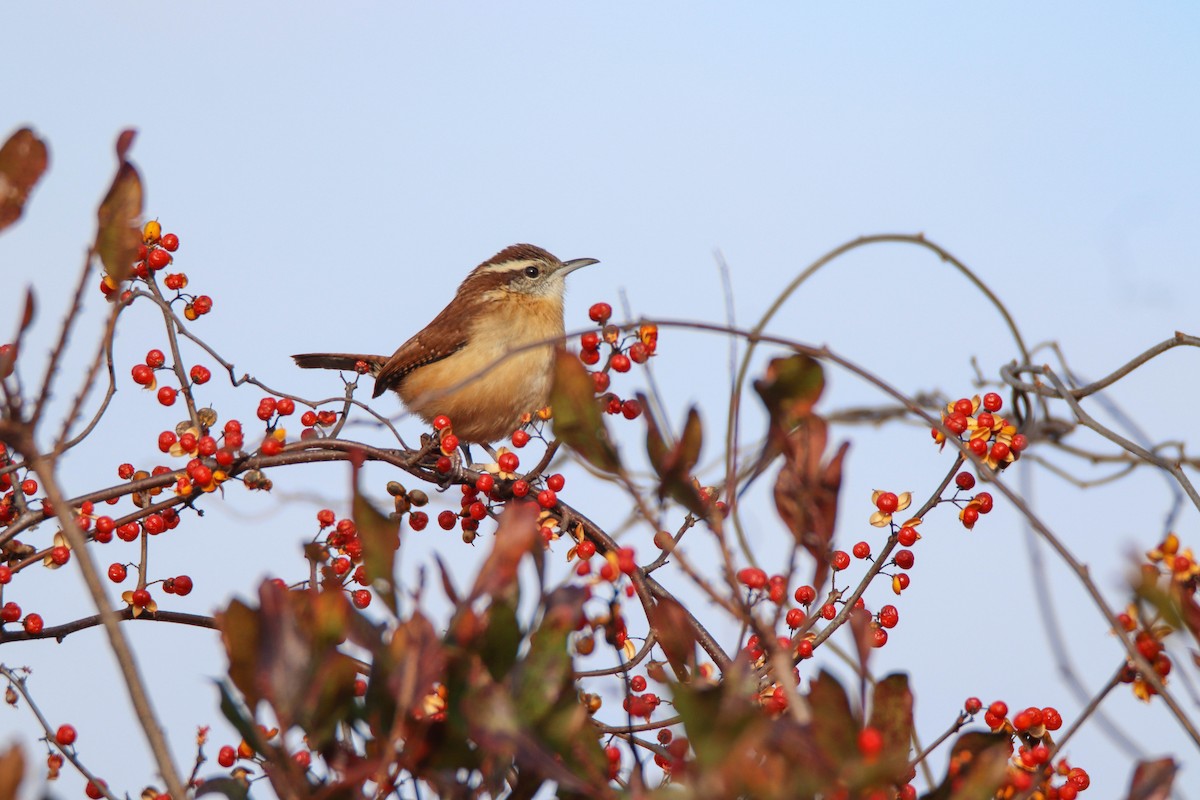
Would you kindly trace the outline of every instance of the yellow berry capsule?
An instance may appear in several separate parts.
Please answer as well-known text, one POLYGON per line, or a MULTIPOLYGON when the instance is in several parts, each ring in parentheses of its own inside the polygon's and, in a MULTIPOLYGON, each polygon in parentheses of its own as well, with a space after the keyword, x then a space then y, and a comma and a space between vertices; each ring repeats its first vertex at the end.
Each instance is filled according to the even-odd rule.
POLYGON ((161 236, 161 224, 156 220, 152 220, 145 223, 143 230, 143 239, 146 244, 153 244, 158 242, 161 236))

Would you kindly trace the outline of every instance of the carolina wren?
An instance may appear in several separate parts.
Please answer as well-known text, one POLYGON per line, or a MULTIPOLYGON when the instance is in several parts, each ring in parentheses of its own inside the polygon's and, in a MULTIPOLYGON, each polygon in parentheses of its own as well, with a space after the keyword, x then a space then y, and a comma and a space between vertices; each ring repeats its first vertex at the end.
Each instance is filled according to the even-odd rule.
POLYGON ((390 388, 396 391, 407 408, 430 423, 438 415, 448 415, 461 442, 487 444, 513 433, 524 415, 547 405, 551 384, 555 343, 565 336, 563 317, 564 277, 572 271, 598 262, 590 257, 563 262, 542 248, 519 243, 505 249, 470 271, 450 303, 423 329, 398 348, 392 356, 337 353, 312 353, 292 356, 299 367, 361 371, 360 361, 375 378, 373 398, 390 388))

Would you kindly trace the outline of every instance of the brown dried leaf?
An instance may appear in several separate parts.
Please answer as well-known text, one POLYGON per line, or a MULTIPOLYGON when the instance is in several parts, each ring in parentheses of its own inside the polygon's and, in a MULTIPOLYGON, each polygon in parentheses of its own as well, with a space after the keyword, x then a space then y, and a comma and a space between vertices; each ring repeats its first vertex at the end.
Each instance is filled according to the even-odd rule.
POLYGON ((19 746, 13 744, 0 758, 0 800, 16 800, 24 772, 24 761, 22 752, 19 746))
POLYGON ((836 521, 837 503, 841 480, 842 465, 849 443, 843 443, 833 457, 826 464, 821 462, 827 440, 827 426, 823 419, 813 415, 803 424, 789 433, 784 443, 784 461, 774 487, 774 498, 778 512, 797 542, 813 557, 815 564, 812 585, 820 589, 828 575, 830 552, 836 521))
POLYGON ((684 675, 695 665, 696 636, 691 620, 682 606, 674 598, 663 597, 647 610, 650 626, 673 669, 677 675, 684 675))
POLYGON ((767 408, 770 418, 769 438, 780 442, 786 433, 812 414, 812 409, 823 393, 824 385, 823 370, 819 362, 807 355, 797 354, 787 357, 774 359, 768 364, 764 378, 754 381, 754 387, 767 408))
POLYGON ((143 208, 143 195, 141 181, 137 169, 123 157, 132 141, 132 131, 124 131, 118 142, 118 154, 121 160, 116 176, 97 212, 98 226, 95 248, 109 276, 119 282, 125 280, 135 260, 141 239, 139 223, 143 208))
POLYGON ((5 229, 18 220, 22 214, 30 193, 45 171, 48 165, 48 148, 28 127, 16 131, 0 148, 0 230, 5 229))
POLYGON ((638 399, 645 411, 644 416, 647 426, 647 452, 650 462, 660 479, 658 494, 660 499, 670 497, 695 514, 702 516, 707 515, 708 505, 700 494, 691 472, 699 461, 703 437, 703 430, 698 411, 694 406, 689 409, 683 432, 674 445, 668 446, 657 421, 649 410, 651 406, 643 395, 639 394, 638 399))

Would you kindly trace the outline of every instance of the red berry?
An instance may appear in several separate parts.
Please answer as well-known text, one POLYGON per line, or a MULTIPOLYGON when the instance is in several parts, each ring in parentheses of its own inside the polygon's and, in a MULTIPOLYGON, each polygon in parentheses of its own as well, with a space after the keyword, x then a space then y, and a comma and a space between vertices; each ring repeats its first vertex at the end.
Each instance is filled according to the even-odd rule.
POLYGON ((589 560, 596 552, 596 545, 590 540, 585 539, 576 546, 576 555, 583 560, 589 560))
POLYGON ((812 603, 816 597, 815 589, 811 586, 806 585, 798 587, 794 594, 794 599, 800 604, 806 606, 812 603))
POLYGON ((432 422, 433 429, 440 431, 450 427, 451 425, 451 421, 449 417, 445 415, 436 415, 432 422))
POLYGON ((440 445, 442 452, 448 454, 452 453, 458 449, 460 443, 458 438, 455 434, 447 433, 442 436, 440 445))
POLYGON ((11 580, 12 576, 11 568, 7 566, 0 566, 0 585, 8 584, 11 580))
POLYGON ((77 740, 77 731, 72 725, 64 724, 57 729, 55 736, 55 740, 59 746, 70 746, 77 740))
POLYGON ((24 629, 28 634, 35 635, 41 633, 44 627, 44 622, 42 617, 36 613, 30 613, 25 618, 23 622, 24 629))
POLYGON ((132 377, 135 383, 142 386, 148 386, 154 379, 154 374, 151 368, 144 364, 136 364, 131 371, 132 377))
POLYGON ((50 555, 52 562, 59 566, 66 564, 70 558, 70 550, 65 546, 60 545, 51 548, 50 555))
POLYGON ((524 430, 518 430, 513 432, 511 439, 513 446, 519 448, 524 447, 530 440, 530 434, 524 430))
POLYGON ((898 623, 898 611, 895 606, 890 604, 882 607, 878 614, 880 625, 885 628, 894 628, 898 623))
POLYGON ((960 435, 965 432, 968 426, 968 420, 967 416, 958 412, 955 412, 944 418, 944 424, 950 431, 956 435, 960 435))
POLYGON ((115 583, 123 582, 127 576, 127 570, 124 564, 116 563, 112 563, 109 567, 107 572, 109 579, 115 583))
POLYGON ((995 420, 992 414, 985 412, 981 412, 976 418, 977 427, 981 429, 990 430, 995 427, 995 420))
POLYGON ((737 576, 738 581, 752 590, 759 590, 766 586, 767 582, 767 575, 763 569, 752 567, 747 567, 738 571, 737 576))
POLYGON ((90 780, 85 786, 85 794, 92 800, 100 800, 105 796, 104 791, 107 787, 107 781, 100 780, 98 786, 90 780))
POLYGON ((650 351, 645 344, 636 341, 629 349, 628 354, 631 360, 636 363, 641 364, 645 363, 650 356, 650 351))
POLYGON ((954 413, 958 413, 968 417, 973 414, 975 409, 972 401, 965 398, 961 398, 955 402, 953 409, 954 413))
POLYGON ((277 413, 281 416, 288 416, 295 412, 295 404, 293 400, 289 398, 282 398, 277 401, 276 406, 277 413))
POLYGON ((412 530, 417 531, 421 531, 428 525, 429 518, 427 513, 419 511, 410 512, 409 519, 409 524, 412 530))
POLYGON ((317 415, 315 411, 309 410, 303 413, 301 417, 301 424, 307 427, 312 427, 316 425, 317 421, 317 415))
POLYGON ((904 526, 898 531, 897 538, 898 543, 904 547, 912 547, 920 537, 916 530, 910 526, 904 526))
POLYGON ((629 371, 631 367, 631 362, 627 355, 619 353, 612 355, 610 360, 610 364, 613 370, 620 373, 624 373, 629 371))
POLYGON ((979 517, 979 509, 974 506, 967 506, 961 513, 961 520, 963 524, 967 529, 972 529, 977 522, 979 517))
POLYGON ((838 550, 834 552, 831 559, 831 563, 834 569, 839 571, 844 570, 850 565, 850 556, 846 552, 838 550))
POLYGON ((193 304, 195 311, 198 315, 204 315, 211 312, 213 305, 211 297, 202 294, 201 296, 197 297, 193 304))
POLYGON ((551 490, 557 492, 561 491, 565 485, 565 477, 561 474, 556 473, 548 477, 547 482, 547 487, 551 490))
POLYGON ((629 399, 622 402, 621 407, 621 412, 624 417, 631 420, 637 418, 642 412, 641 404, 635 399, 629 399))
POLYGON ((836 616, 837 612, 836 606, 831 603, 824 604, 820 611, 820 615, 827 620, 831 620, 836 616))
POLYGON ((164 386, 158 389, 157 398, 160 403, 165 406, 171 406, 176 402, 177 390, 168 386, 164 386))
POLYGON ((882 751, 884 743, 882 734, 879 730, 873 727, 865 727, 859 732, 857 742, 859 751, 862 756, 869 761, 876 759, 882 751))
POLYGON ((4 604, 0 609, 0 621, 7 623, 15 622, 21 618, 22 614, 20 606, 16 603, 11 601, 4 604))
POLYGON ((22 493, 27 496, 31 496, 36 493, 38 489, 38 485, 36 481, 32 479, 26 479, 22 481, 21 486, 22 493))
POLYGON ((1010 453, 1010 446, 1004 443, 997 441, 991 447, 990 455, 992 460, 998 462, 1002 462, 1006 460, 1010 453))
POLYGON ((178 596, 187 596, 193 589, 193 580, 188 575, 182 575, 173 578, 173 592, 178 596))
POLYGON ((899 498, 895 493, 889 492, 881 492, 876 499, 876 506, 881 513, 887 514, 891 514, 897 511, 899 506, 899 498))
POLYGON ((999 394, 993 393, 987 393, 983 398, 982 403, 984 408, 990 412, 995 412, 1000 410, 1003 404, 1003 401, 999 394))
POLYGON ((169 233, 162 236, 160 243, 165 250, 172 252, 176 251, 179 245, 179 240, 177 235, 173 233, 169 233))
POLYGON ((978 504, 980 514, 988 514, 993 508, 993 498, 991 494, 987 492, 981 492, 976 495, 974 499, 978 504))
POLYGON ((893 559, 897 567, 907 570, 912 568, 915 560, 914 554, 910 550, 902 549, 897 552, 893 559))
POLYGON ((1028 438, 1023 434, 1018 433, 1013 436, 1010 443, 1010 448, 1012 452, 1018 454, 1026 449, 1028 445, 1028 438))
POLYGON ((447 509, 439 513, 438 518, 438 524, 445 530, 450 530, 454 528, 457 523, 458 517, 453 511, 447 509))
POLYGON ((149 251, 146 260, 147 265, 154 270, 159 270, 165 268, 171 261, 171 256, 167 251, 158 248, 149 251))
POLYGON ((165 355, 161 350, 153 349, 147 352, 145 360, 146 366, 155 369, 162 367, 165 363, 165 355))
POLYGON ((852 547, 852 552, 855 557, 861 559, 868 559, 871 555, 870 545, 865 542, 858 542, 852 547))
POLYGON ((971 439, 968 445, 970 452, 977 457, 983 458, 987 455, 989 448, 986 438, 979 438, 971 439))
POLYGON ((594 321, 600 324, 604 324, 611 316, 612 312, 612 308, 608 303, 600 302, 592 305, 589 310, 589 318, 594 321))
POLYGON ((283 445, 275 436, 270 436, 263 441, 261 448, 261 455, 269 457, 275 456, 282 452, 283 445))
POLYGON ((1058 730, 1062 725, 1063 721, 1059 712, 1054 707, 1047 707, 1042 709, 1043 723, 1047 730, 1052 731, 1058 730))
POLYGON ((785 616, 785 620, 789 628, 794 629, 798 628, 804 623, 806 616, 802 610, 798 608, 790 608, 785 616))
POLYGON ((226 768, 232 767, 236 760, 237 756, 234 747, 226 745, 221 747, 218 753, 217 761, 220 766, 226 768))
POLYGON ((151 602, 151 594, 145 589, 135 589, 132 593, 131 601, 134 606, 140 607, 144 607, 151 602))
POLYGON ((503 452, 498 459, 498 465, 501 471, 508 473, 515 472, 519 465, 519 458, 515 453, 509 452, 503 452))
POLYGON ((979 698, 975 697, 969 697, 964 704, 964 709, 968 714, 973 715, 977 714, 982 708, 982 704, 979 698))
POLYGON ((360 609, 364 609, 369 606, 372 597, 369 591, 365 589, 362 589, 352 592, 352 601, 355 606, 360 609))
POLYGON ((550 489, 544 489, 539 492, 537 496, 537 503, 543 508, 548 510, 554 508, 557 504, 557 497, 555 492, 550 489))
POLYGON ((1008 706, 1002 701, 995 701, 988 707, 988 713, 993 716, 1002 719, 1008 716, 1008 706))
POLYGON ((967 491, 974 487, 975 483, 975 476, 969 472, 964 471, 957 474, 955 481, 956 486, 961 490, 967 491))
POLYGON ((798 644, 796 648, 796 654, 801 659, 807 659, 812 657, 814 649, 811 640, 805 639, 798 644))
POLYGON ((595 366, 599 361, 600 355, 598 350, 591 350, 585 349, 580 351, 579 356, 582 363, 588 366, 595 366))
POLYGON ((495 484, 495 479, 491 474, 485 473, 478 477, 475 483, 475 487, 479 492, 486 493, 491 492, 495 484))

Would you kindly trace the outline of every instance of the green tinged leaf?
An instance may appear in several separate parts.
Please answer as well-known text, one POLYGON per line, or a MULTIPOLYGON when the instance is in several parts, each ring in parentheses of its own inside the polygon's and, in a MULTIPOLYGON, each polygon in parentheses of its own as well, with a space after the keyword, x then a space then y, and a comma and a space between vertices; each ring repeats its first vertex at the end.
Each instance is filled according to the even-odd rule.
POLYGON ((48 150, 46 144, 27 128, 20 128, 0 146, 0 232, 19 219, 22 214, 30 193, 48 167, 48 150))
POLYGON ((659 644, 662 648, 674 672, 678 675, 687 674, 695 664, 696 644, 695 631, 686 611, 679 602, 669 597, 662 597, 648 611, 650 627, 656 632, 659 644))
POLYGON ((399 612, 394 580, 394 564, 400 540, 399 520, 392 520, 375 508, 360 490, 359 483, 360 470, 355 466, 354 477, 352 514, 363 548, 363 556, 366 573, 371 586, 394 615, 399 612))
POLYGON ((780 433, 785 433, 811 414, 824 389, 824 379, 823 370, 819 362, 807 355, 797 354, 791 356, 773 359, 768 365, 764 379, 755 380, 754 387, 767 408, 772 428, 780 433))
POLYGON ((650 406, 645 397, 639 394, 638 398, 645 410, 643 415, 647 425, 647 455, 660 480, 658 494, 660 498, 670 497, 693 513, 704 517, 710 508, 701 495, 691 473, 699 460, 703 439, 703 430, 698 411, 694 406, 689 409, 682 436, 672 445, 668 444, 657 421, 649 410, 650 406))
POLYGON ((553 429, 555 436, 562 440, 588 462, 604 472, 617 473, 621 468, 618 452, 608 436, 599 404, 595 396, 595 386, 591 377, 575 355, 561 349, 556 355, 555 372, 550 401, 553 411, 553 429))
POLYGON ((575 703, 575 689, 568 641, 583 613, 582 608, 588 591, 580 587, 562 587, 549 595, 540 625, 531 635, 527 654, 513 675, 513 697, 523 716, 532 721, 541 720, 565 694, 575 703))
POLYGON ((812 732, 817 745, 823 754, 836 763, 841 763, 851 758, 857 758, 857 738, 860 725, 851 708, 848 696, 844 689, 829 672, 822 670, 812 683, 808 698, 812 713, 812 732))
POLYGON ((913 715, 913 696, 908 684, 907 674, 895 673, 876 683, 872 697, 871 712, 868 724, 882 733, 884 745, 883 756, 884 760, 906 765, 909 757, 914 726, 913 715))
POLYGON ((201 786, 196 790, 195 796, 197 797, 209 794, 220 794, 232 800, 246 800, 249 796, 249 784, 229 777, 220 777, 205 780, 201 786))
POLYGON ((503 681, 516 662, 519 647, 523 637, 514 604, 502 601, 492 603, 487 614, 487 627, 479 646, 479 655, 494 681, 503 681))

